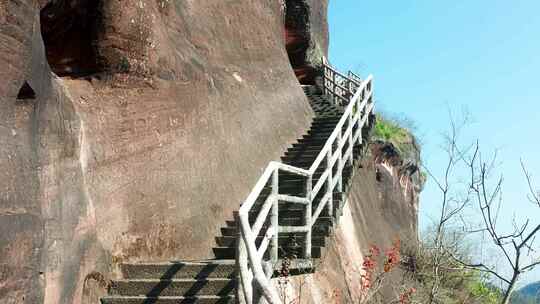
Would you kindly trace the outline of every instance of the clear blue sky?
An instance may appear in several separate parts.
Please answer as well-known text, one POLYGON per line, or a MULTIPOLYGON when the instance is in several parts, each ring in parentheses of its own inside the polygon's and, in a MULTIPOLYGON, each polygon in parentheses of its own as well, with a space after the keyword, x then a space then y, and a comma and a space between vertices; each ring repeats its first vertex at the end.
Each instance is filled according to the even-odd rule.
MULTIPOLYGON (((468 139, 479 139, 483 150, 487 152, 499 149, 500 171, 505 174, 504 198, 508 208, 503 212, 506 228, 514 213, 518 220, 529 218, 534 223, 540 222, 540 209, 527 202, 525 181, 519 165, 520 157, 524 160, 540 188, 540 20, 540 1, 414 1, 408 0, 388 1, 331 0, 329 12, 330 34, 330 62, 339 69, 357 71, 364 75, 373 74, 375 78, 375 89, 378 108, 391 113, 405 115, 416 122, 417 132, 423 143, 423 159, 434 172, 441 172, 445 154, 439 149, 442 139, 440 134, 449 128, 448 108, 458 111, 465 106, 471 114, 474 122, 467 130, 468 139)), ((440 200, 433 183, 428 183, 421 197, 420 223, 424 228, 436 212, 440 200)), ((540 280, 540 270, 526 276, 527 281, 540 280)), ((540 249, 539 241, 535 246, 540 249)))

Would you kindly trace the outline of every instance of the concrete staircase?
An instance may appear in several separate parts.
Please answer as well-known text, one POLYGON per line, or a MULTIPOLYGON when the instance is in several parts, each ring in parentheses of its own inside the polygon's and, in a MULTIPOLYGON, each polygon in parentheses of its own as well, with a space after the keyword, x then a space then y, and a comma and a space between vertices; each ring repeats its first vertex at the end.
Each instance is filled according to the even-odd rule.
MULTIPOLYGON (((235 271, 235 262, 237 239, 239 234, 237 213, 235 213, 232 220, 227 221, 216 241, 217 246, 213 248, 215 260, 187 262, 151 263, 125 264, 121 265, 123 279, 112 282, 109 289, 109 295, 101 300, 103 304, 146 304, 199 303, 203 304, 218 303, 235 303, 235 289, 237 285, 237 275, 235 271)), ((282 157, 282 162, 296 167, 308 169, 312 164, 341 117, 342 111, 328 102, 314 86, 304 86, 304 91, 310 102, 312 108, 316 114, 309 131, 286 151, 282 157)), ((323 256, 326 240, 339 218, 348 188, 349 190, 353 167, 344 167, 343 192, 333 192, 334 208, 333 217, 325 209, 313 226, 312 243, 312 259, 318 259, 323 256)), ((291 273, 314 271, 312 260, 304 260, 303 248, 305 233, 285 233, 279 235, 279 259, 286 258, 292 262, 290 269, 291 273)), ((297 204, 279 202, 279 225, 298 226, 304 225, 304 210, 297 204)), ((305 181, 298 176, 280 172, 279 183, 280 193, 301 196, 305 195, 305 181)), ((254 221, 257 213, 271 190, 267 187, 253 209, 253 217, 249 220, 254 221)), ((326 168, 322 167, 315 173, 313 182, 315 185, 326 168)), ((316 197, 313 206, 322 198, 322 190, 321 197, 316 197)), ((281 262, 274 269, 277 276, 281 262)), ((362 146, 352 147, 358 152, 362 146)), ((256 241, 261 242, 262 232, 256 241)), ((344 145, 344 151, 350 147, 344 145)), ((361 132, 368 132, 369 127, 361 132)), ((353 153, 359 158, 360 153, 353 153)))

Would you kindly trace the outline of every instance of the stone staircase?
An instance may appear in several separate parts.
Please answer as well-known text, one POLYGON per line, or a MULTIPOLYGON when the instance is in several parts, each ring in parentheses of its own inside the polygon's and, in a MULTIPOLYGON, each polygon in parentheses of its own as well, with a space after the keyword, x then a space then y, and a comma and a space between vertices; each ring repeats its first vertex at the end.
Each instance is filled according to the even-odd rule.
POLYGON ((215 304, 235 303, 234 291, 236 287, 235 268, 235 260, 208 260, 210 261, 182 262, 152 263, 122 264, 121 267, 124 279, 113 281, 109 287, 109 295, 101 299, 102 304, 174 304, 182 303, 215 304))
MULTIPOLYGON (((225 226, 221 228, 221 235, 216 238, 216 245, 213 249, 215 260, 187 262, 149 263, 125 264, 121 265, 123 279, 111 282, 108 296, 101 299, 102 304, 147 304, 198 303, 202 304, 219 303, 236 303, 235 293, 238 283, 235 261, 239 231, 238 214, 236 211, 232 220, 226 221, 225 226)), ((292 274, 314 271, 312 259, 322 258, 327 239, 340 216, 346 193, 350 186, 353 167, 347 165, 343 170, 343 192, 333 192, 334 208, 333 216, 330 216, 328 210, 323 211, 313 226, 312 233, 312 248, 311 259, 305 259, 303 248, 305 233, 280 233, 278 241, 279 247, 278 251, 280 259, 286 258, 292 262, 290 270, 292 274)), ((283 163, 300 168, 309 168, 323 147, 342 115, 342 111, 325 99, 315 86, 302 86, 316 115, 308 132, 289 148, 281 158, 283 163)), ((296 203, 279 202, 279 224, 285 226, 304 226, 304 209, 296 203)), ((279 182, 280 193, 298 196, 305 196, 305 181, 295 175, 280 171, 279 182)), ((270 187, 266 186, 250 215, 250 221, 253 223, 265 199, 271 194, 270 187)), ((326 168, 322 165, 312 177, 315 185, 326 168)), ((361 146, 354 147, 355 163, 360 156, 361 146)), ((313 210, 323 195, 314 198, 313 210)), ((372 124, 368 123, 362 132, 368 132, 372 124)), ((276 264, 274 269, 277 276, 281 263, 276 264)), ((263 240, 262 231, 257 239, 257 244, 263 240)), ((342 150, 350 148, 346 144, 342 150)), ((269 221, 265 225, 271 225, 269 221)))

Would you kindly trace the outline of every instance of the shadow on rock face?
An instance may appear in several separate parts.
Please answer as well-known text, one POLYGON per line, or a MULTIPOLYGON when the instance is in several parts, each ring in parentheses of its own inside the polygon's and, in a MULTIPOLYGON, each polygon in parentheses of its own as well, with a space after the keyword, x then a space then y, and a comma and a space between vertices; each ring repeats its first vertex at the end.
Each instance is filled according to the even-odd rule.
POLYGON ((83 291, 82 304, 91 304, 100 303, 100 298, 107 294, 107 290, 109 283, 106 279, 104 275, 98 272, 92 272, 86 276, 84 282, 83 291))
POLYGON ((36 94, 32 87, 25 81, 18 93, 17 95, 17 99, 19 102, 23 102, 35 99, 36 98, 36 94))
POLYGON ((95 41, 97 37, 96 33, 100 20, 99 12, 101 3, 101 0, 86 0, 78 1, 73 0, 69 1, 56 1, 50 2, 40 11, 41 27, 42 36, 46 49, 46 53, 47 59, 52 70, 59 76, 65 76, 80 77, 95 73, 99 71, 96 53, 96 45, 95 41))
POLYGON ((320 75, 319 67, 321 63, 321 58, 324 54, 327 47, 327 35, 325 19, 320 14, 321 7, 327 5, 321 3, 314 5, 313 1, 307 0, 287 0, 286 2, 284 26, 286 50, 292 67, 299 82, 305 85, 314 85, 316 77, 320 75), (318 28, 321 27, 320 32, 316 36, 313 32, 314 28, 318 28))

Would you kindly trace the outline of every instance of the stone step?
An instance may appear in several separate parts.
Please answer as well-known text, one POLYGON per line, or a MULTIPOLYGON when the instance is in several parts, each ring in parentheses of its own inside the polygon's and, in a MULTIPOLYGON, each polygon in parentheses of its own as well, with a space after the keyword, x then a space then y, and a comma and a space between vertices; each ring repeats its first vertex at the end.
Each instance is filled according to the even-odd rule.
MULTIPOLYGON (((285 217, 288 218, 294 216, 287 214, 288 211, 295 210, 303 210, 305 209, 304 205, 294 203, 284 202, 280 201, 279 206, 279 212, 281 217, 285 217)), ((261 202, 257 201, 253 206, 249 213, 254 213, 258 214, 263 205, 262 200, 261 202)), ((325 189, 322 189, 319 195, 313 200, 312 205, 312 210, 315 210, 318 205, 318 203, 321 199, 325 189)), ((336 202, 343 199, 343 193, 334 192, 333 200, 336 202)))
MULTIPOLYGON (((305 187, 306 179, 301 179, 301 177, 291 177, 291 179, 286 179, 288 180, 284 181, 284 186, 295 186, 304 188, 305 187), (297 179, 292 179, 295 178, 297 179)), ((320 179, 321 174, 314 175, 312 182, 313 186, 314 184, 315 186, 320 179)), ((279 185, 280 187, 282 186, 280 185, 279 185)))
MULTIPOLYGON (((287 179, 291 177, 296 178, 307 178, 305 177, 299 176, 301 175, 286 172, 282 172, 284 173, 280 174, 280 179, 287 179)), ((322 165, 314 172, 313 177, 313 178, 317 178, 324 173, 325 169, 325 167, 326 166, 322 165)), ((313 162, 314 161, 305 162, 305 164, 307 164, 311 165, 313 162)), ((297 163, 304 164, 304 162, 300 162, 295 162, 297 163)), ((294 164, 295 163, 291 164, 294 165, 294 164)), ((301 166, 296 166, 299 167, 301 166)))
MULTIPOLYGON (((323 149, 325 144, 326 144, 326 140, 315 144, 306 143, 300 144, 294 144, 284 152, 290 154, 294 152, 295 153, 300 153, 306 151, 312 151, 310 152, 317 151, 318 154, 323 149)), ((332 148, 333 151, 336 151, 336 146, 335 144, 332 148)), ((344 145, 347 146, 347 144, 344 145)))
POLYGON ((110 296, 102 298, 101 301, 102 304, 181 304, 231 304, 235 303, 235 298, 232 294, 228 296, 195 296, 191 297, 173 296, 145 297, 147 296, 110 296))
POLYGON ((316 151, 319 153, 321 153, 320 152, 324 146, 323 144, 319 145, 315 145, 317 146, 309 145, 294 146, 292 147, 287 149, 287 151, 283 153, 286 154, 296 154, 301 155, 301 153, 309 151, 311 152, 316 151))
POLYGON ((338 120, 334 121, 318 122, 313 122, 308 130, 309 133, 310 129, 313 133, 317 133, 320 130, 324 131, 333 130, 336 126, 338 122, 338 120))
MULTIPOLYGON (((315 137, 306 137, 305 140, 302 140, 302 143, 304 143, 304 146, 309 146, 307 147, 315 146, 319 146, 322 148, 309 149, 313 151, 317 150, 321 150, 329 139, 329 136, 325 136, 317 137, 319 136, 315 137)), ((336 149, 336 145, 337 141, 334 142, 333 150, 335 151, 336 149)), ((344 148, 348 146, 348 142, 347 144, 346 142, 344 148)))
MULTIPOLYGON (((303 224, 303 219, 304 221, 303 213, 301 216, 295 217, 291 217, 287 213, 286 217, 278 217, 278 219, 279 225, 284 226, 298 226, 303 224)), ((316 223, 318 224, 322 224, 331 225, 333 220, 329 217, 325 217, 319 216, 316 223)), ((227 227, 236 227, 238 223, 236 221, 232 220, 227 220, 226 223, 227 227)), ((254 220, 251 221, 252 225, 254 221, 254 220)))
MULTIPOLYGON (((259 210, 262 206, 268 197, 270 193, 270 189, 265 189, 259 196, 255 201, 253 205, 252 210, 259 210)), ((302 187, 298 187, 293 189, 290 188, 285 190, 281 188, 279 190, 279 194, 286 194, 301 197, 306 197, 303 185, 302 187)), ((301 205, 297 204, 280 201, 280 207, 286 207, 290 205, 301 207, 301 205)), ((334 192, 334 199, 342 199, 342 193, 334 192)), ((315 203, 319 201, 322 197, 317 196, 314 201, 315 203)), ((315 179, 313 185, 317 184, 318 179, 315 179)), ((323 187, 320 193, 325 191, 324 185, 323 187)), ((254 211, 249 211, 252 212, 254 211)), ((237 213, 232 213, 235 214, 237 213)))
POLYGON ((314 162, 316 158, 317 157, 308 157, 284 155, 285 156, 280 157, 281 162, 295 167, 302 168, 306 170, 310 170, 309 169, 314 162))
POLYGON ((305 170, 309 170, 314 161, 312 160, 305 160, 305 161, 294 159, 290 159, 292 160, 282 160, 282 163, 296 167, 301 168, 305 170))
MULTIPOLYGON (((297 151, 294 150, 285 152, 281 158, 283 160, 296 159, 301 158, 305 160, 310 160, 310 163, 314 163, 313 162, 320 153, 322 151, 319 149, 309 149, 305 150, 297 151)), ((345 146, 342 152, 346 151, 347 147, 345 146)), ((333 153, 337 152, 333 149, 333 153)))
POLYGON ((314 155, 317 156, 321 153, 321 149, 317 148, 316 149, 312 149, 308 147, 309 148, 299 149, 290 149, 282 154, 281 158, 289 159, 291 160, 295 160, 299 163, 303 165, 307 164, 311 165, 315 159, 314 155))
MULTIPOLYGON (((302 138, 307 140, 308 139, 314 139, 329 138, 334 130, 334 128, 330 129, 329 127, 329 129, 317 130, 318 129, 313 130, 309 130, 306 134, 302 135, 302 138)), ((346 130, 346 128, 345 128, 341 130, 343 130, 344 133, 346 130)))
MULTIPOLYGON (((311 273, 315 272, 315 267, 321 263, 319 258, 315 258, 307 259, 295 258, 297 259, 286 259, 290 263, 288 268, 291 275, 311 273)), ((283 259, 280 259, 274 266, 274 276, 279 276, 280 271, 283 266, 283 259)))
POLYGON ((330 117, 332 116, 328 117, 324 117, 314 118, 316 119, 312 122, 311 127, 318 127, 328 125, 336 125, 339 121, 341 118, 340 116, 330 117))
MULTIPOLYGON (((305 237, 305 233, 304 235, 300 235, 292 237, 280 237, 278 240, 280 246, 285 246, 293 244, 303 244, 305 237)), ((220 237, 216 237, 216 244, 220 247, 231 247, 236 246, 237 237, 227 236, 222 236, 220 237)), ((326 238, 323 236, 312 236, 312 246, 324 247, 326 244, 326 238)), ((257 247, 259 246, 263 238, 259 236, 256 240, 257 247)))
POLYGON ((324 136, 326 137, 316 138, 310 138, 312 137, 306 138, 301 138, 297 139, 297 143, 299 144, 308 145, 324 145, 328 139, 328 136, 324 136))
MULTIPOLYGON (((332 134, 337 128, 337 123, 336 125, 318 126, 314 128, 310 128, 306 133, 302 135, 302 138, 324 137, 330 137, 332 134)), ((342 132, 342 135, 347 131, 348 127, 348 123, 344 123, 346 124, 341 128, 342 132)), ((356 130, 358 128, 352 127, 356 130)))
MULTIPOLYGON (((311 135, 316 134, 314 135, 321 134, 330 134, 336 129, 337 123, 337 121, 335 124, 327 125, 316 126, 315 128, 311 128, 307 131, 307 135, 311 135)), ((343 127, 342 125, 342 131, 346 131, 347 127, 348 127, 347 123, 347 121, 343 127)))
MULTIPOLYGON (((278 192, 279 190, 279 194, 284 194, 288 195, 301 197, 305 197, 305 186, 299 185, 287 185, 279 187, 278 192)), ((259 198, 256 202, 256 203, 260 203, 262 204, 266 198, 259 197, 259 198)), ((271 187, 265 187, 264 190, 268 190, 269 193, 271 189, 269 188, 271 187)), ((266 196, 266 192, 263 192, 263 195, 266 196)))
MULTIPOLYGON (((330 233, 332 229, 330 226, 326 225, 320 225, 316 224, 312 226, 312 235, 317 236, 328 236, 330 233)), ((237 236, 239 232, 237 228, 238 227, 222 227, 221 230, 222 236, 237 236)), ((258 236, 264 236, 266 231, 267 226, 263 226, 263 230, 262 228, 258 236)))
MULTIPOLYGON (((284 173, 279 175, 279 186, 295 186, 296 180, 302 180, 306 181, 308 177, 296 174, 289 173, 284 172, 284 173)), ((321 164, 312 175, 312 179, 318 179, 325 172, 326 168, 325 164, 321 164)), ((266 194, 265 190, 272 189, 269 182, 263 189, 262 194, 266 194)), ((289 164, 294 166, 299 167, 298 162, 294 162, 289 164)), ((310 165, 314 162, 310 161, 305 163, 310 165)))
MULTIPOLYGON (((281 208, 281 212, 279 212, 285 214, 281 216, 286 216, 292 218, 304 217, 304 209, 301 209, 299 205, 297 208, 286 208, 288 209, 281 208)), ((250 212, 249 219, 250 217, 250 221, 252 224, 255 220, 257 216, 260 209, 254 209, 250 212)), ((323 210, 320 215, 322 217, 326 217, 329 215, 328 214, 327 210, 323 210)), ((234 213, 235 217, 236 217, 238 213, 236 210, 234 213)), ((339 200, 335 200, 336 203, 339 200)))
MULTIPOLYGON (((303 246, 295 246, 293 247, 279 247, 278 254, 279 258, 289 257, 290 258, 305 258, 304 253, 303 246)), ((234 247, 214 247, 213 250, 214 254, 217 259, 233 259, 236 257, 236 253, 237 249, 234 247)), ((323 247, 317 246, 312 246, 312 258, 321 258, 322 250, 323 247)), ((268 251, 265 256, 268 258, 268 251)))
POLYGON ((326 137, 330 137, 335 128, 335 126, 326 126, 328 127, 323 127, 313 128, 309 130, 304 134, 303 133, 302 138, 319 137, 325 136, 326 137))
POLYGON ((149 297, 174 296, 198 296, 202 295, 221 296, 227 296, 233 293, 236 286, 236 281, 228 278, 209 278, 205 279, 174 279, 170 280, 148 279, 115 280, 111 282, 109 289, 109 295, 114 296, 120 295, 123 296, 145 296, 149 297))
POLYGON ((287 151, 282 154, 280 158, 282 162, 287 161, 294 166, 300 167, 304 165, 308 165, 310 166, 321 152, 319 149, 311 150, 308 147, 306 150, 302 150, 294 151, 296 150, 287 151), (308 152, 310 153, 305 153, 308 152))
POLYGON ((235 274, 235 260, 225 260, 215 261, 211 260, 209 261, 198 261, 194 262, 190 261, 177 261, 154 263, 128 263, 120 265, 124 279, 183 279, 187 278, 192 279, 217 278, 234 278, 235 274))
POLYGON ((306 144, 306 145, 314 143, 326 143, 326 142, 330 136, 330 134, 319 134, 315 135, 303 135, 302 138, 297 139, 297 142, 306 144))
POLYGON ((322 149, 324 147, 324 143, 323 143, 316 145, 307 145, 304 143, 293 143, 289 149, 298 149, 310 147, 314 147, 312 148, 318 147, 322 149))
MULTIPOLYGON (((288 209, 302 209, 304 208, 302 204, 291 203, 287 202, 280 201, 280 210, 282 206, 288 209), (296 207, 298 208, 287 208, 290 206, 296 207)), ((292 195, 300 197, 305 197, 305 194, 303 190, 305 188, 304 187, 293 192, 290 188, 287 192, 288 195, 292 195), (302 192, 299 191, 302 190, 302 192)), ((313 201, 313 205, 319 201, 326 192, 324 184, 317 196, 313 201)), ((262 199, 256 201, 251 210, 261 208, 265 200, 262 199)), ((334 188, 334 199, 342 199, 343 192, 336 192, 334 188)), ((281 194, 286 192, 281 189, 279 190, 281 194)), ((314 186, 317 180, 315 180, 313 184, 314 186)))

